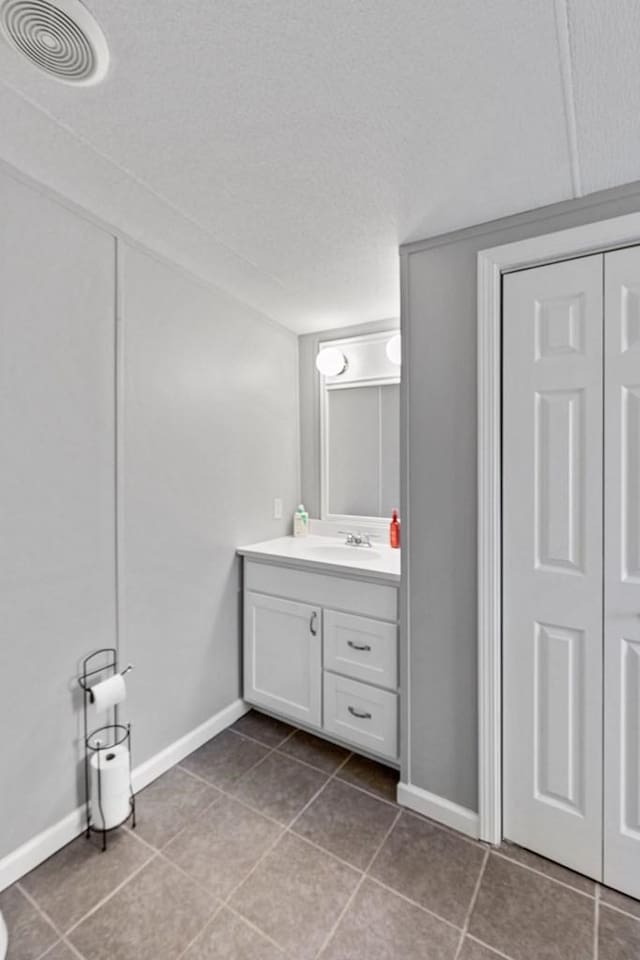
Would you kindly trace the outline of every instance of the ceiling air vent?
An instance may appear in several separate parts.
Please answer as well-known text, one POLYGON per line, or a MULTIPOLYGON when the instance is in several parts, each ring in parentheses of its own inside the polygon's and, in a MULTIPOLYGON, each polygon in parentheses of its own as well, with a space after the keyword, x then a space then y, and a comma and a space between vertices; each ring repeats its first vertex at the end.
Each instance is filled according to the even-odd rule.
POLYGON ((0 9, 0 28, 7 41, 39 68, 57 79, 70 84, 86 85, 98 83, 106 74, 109 63, 108 47, 102 30, 89 12, 79 0, 58 0, 54 3, 43 0, 5 0, 0 9))

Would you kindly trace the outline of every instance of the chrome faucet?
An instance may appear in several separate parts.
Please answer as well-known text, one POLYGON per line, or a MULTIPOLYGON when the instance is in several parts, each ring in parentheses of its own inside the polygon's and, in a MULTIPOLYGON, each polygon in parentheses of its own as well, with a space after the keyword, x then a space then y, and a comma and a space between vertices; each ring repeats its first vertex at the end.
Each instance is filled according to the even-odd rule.
POLYGON ((343 531, 338 532, 346 537, 345 542, 346 545, 350 545, 356 547, 372 547, 371 539, 370 535, 357 532, 343 531))

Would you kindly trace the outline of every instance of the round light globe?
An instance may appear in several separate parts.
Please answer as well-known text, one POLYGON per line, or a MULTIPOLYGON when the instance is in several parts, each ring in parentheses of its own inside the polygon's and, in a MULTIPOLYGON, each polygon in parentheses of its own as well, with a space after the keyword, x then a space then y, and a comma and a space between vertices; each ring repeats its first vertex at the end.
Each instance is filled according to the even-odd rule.
POLYGON ((316 357, 316 366, 319 372, 325 376, 338 376, 344 372, 347 368, 348 362, 341 350, 335 347, 329 347, 320 350, 316 357))
POLYGON ((396 365, 401 365, 401 334, 396 334, 388 340, 386 347, 386 353, 389 360, 396 365))

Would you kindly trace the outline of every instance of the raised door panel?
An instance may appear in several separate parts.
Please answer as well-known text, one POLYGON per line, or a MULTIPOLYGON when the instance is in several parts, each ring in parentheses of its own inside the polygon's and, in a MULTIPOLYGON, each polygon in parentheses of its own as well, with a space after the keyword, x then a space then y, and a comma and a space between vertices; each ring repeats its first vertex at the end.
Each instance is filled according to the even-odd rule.
POLYGON ((604 879, 605 883, 640 898, 640 249, 636 247, 607 254, 605 260, 605 632, 604 640, 605 682, 605 806, 604 879))
POLYGON ((515 273, 504 278, 503 381, 503 488, 504 836, 511 840, 596 878, 601 875, 602 686, 602 259, 601 255, 515 273))
POLYGON ((322 675, 321 650, 321 610, 315 606, 249 592, 245 592, 244 652, 244 696, 249 702, 265 707, 293 720, 316 726, 321 725, 321 697, 322 675))

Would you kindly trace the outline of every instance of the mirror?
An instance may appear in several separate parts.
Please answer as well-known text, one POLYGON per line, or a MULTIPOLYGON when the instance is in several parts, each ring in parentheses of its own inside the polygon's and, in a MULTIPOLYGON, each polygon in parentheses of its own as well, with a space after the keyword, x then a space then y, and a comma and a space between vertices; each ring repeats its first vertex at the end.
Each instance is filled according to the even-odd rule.
POLYGON ((397 330, 327 342, 319 344, 317 366, 341 371, 335 374, 321 375, 322 494, 322 519, 382 523, 388 522, 392 510, 399 507, 399 460, 400 368, 397 363, 397 351, 387 349, 390 340, 397 337, 397 330), (336 362, 341 353, 345 363, 336 362))

